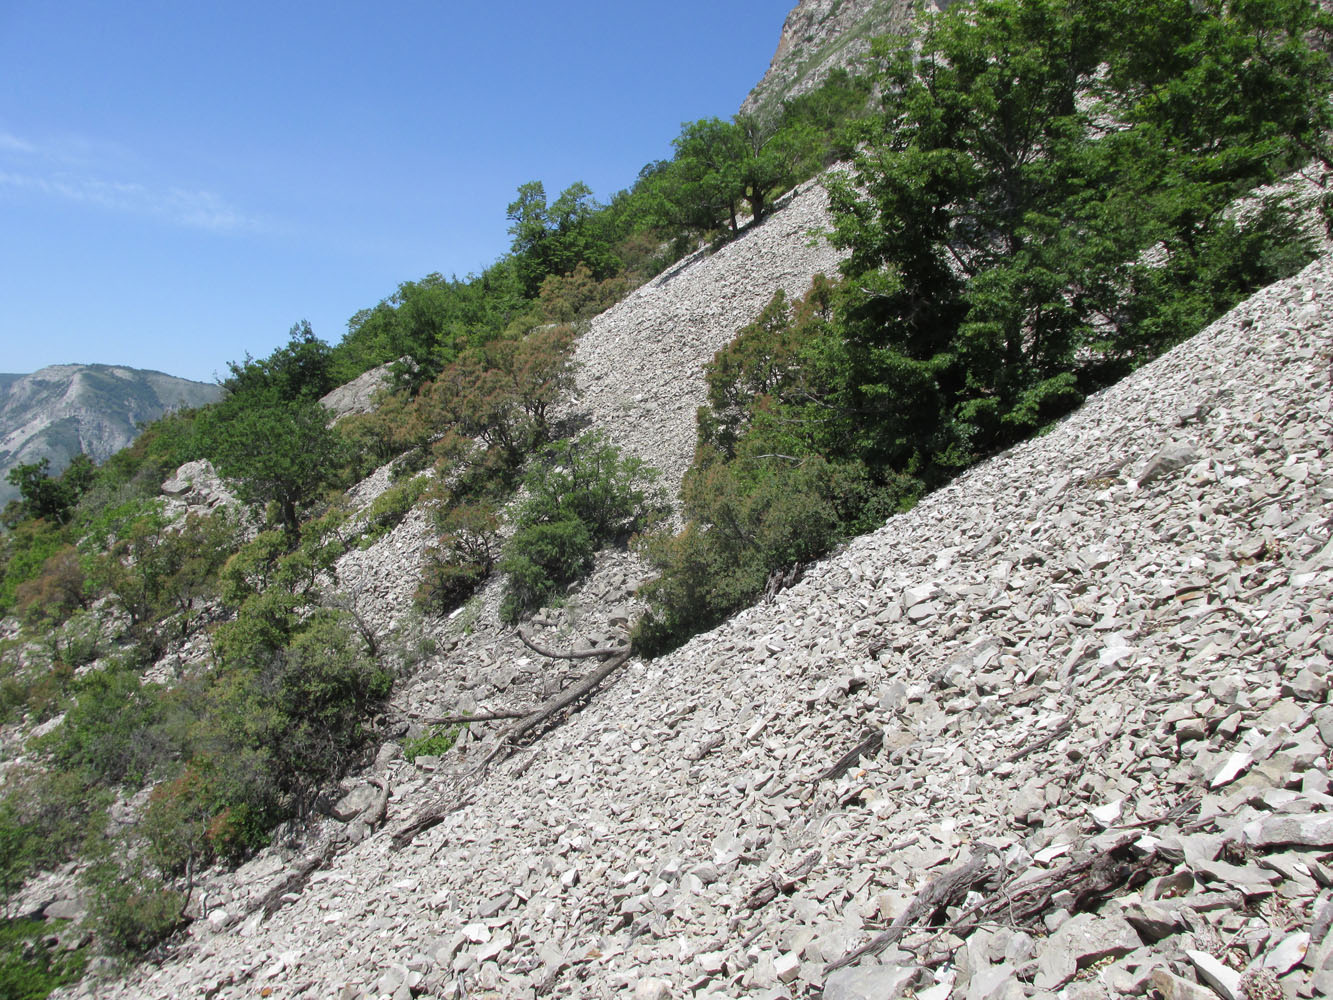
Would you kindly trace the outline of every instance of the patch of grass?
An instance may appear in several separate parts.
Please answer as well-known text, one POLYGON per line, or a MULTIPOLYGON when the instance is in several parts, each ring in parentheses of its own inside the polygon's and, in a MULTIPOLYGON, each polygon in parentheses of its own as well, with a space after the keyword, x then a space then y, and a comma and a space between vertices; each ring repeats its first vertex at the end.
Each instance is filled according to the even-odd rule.
POLYGON ((8 1000, 42 1000, 58 987, 75 982, 82 976, 87 959, 86 946, 67 951, 56 942, 55 932, 68 921, 47 922, 36 920, 4 920, 0 925, 0 996, 8 1000))

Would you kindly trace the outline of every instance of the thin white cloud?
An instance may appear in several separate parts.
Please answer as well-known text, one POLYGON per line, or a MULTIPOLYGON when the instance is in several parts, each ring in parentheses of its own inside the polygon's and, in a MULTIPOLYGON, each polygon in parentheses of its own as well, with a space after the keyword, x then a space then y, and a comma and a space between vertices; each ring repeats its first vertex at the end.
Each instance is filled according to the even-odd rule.
POLYGON ((219 193, 176 186, 168 187, 138 182, 108 179, 90 166, 70 168, 71 157, 10 133, 0 131, 0 194, 36 196, 92 206, 100 209, 159 219, 175 225, 215 232, 252 232, 269 228, 259 217, 249 215, 231 205, 219 193), (46 163, 34 165, 33 158, 46 163))
POLYGON ((39 151, 32 143, 6 132, 0 131, 0 151, 27 154, 33 154, 39 151))

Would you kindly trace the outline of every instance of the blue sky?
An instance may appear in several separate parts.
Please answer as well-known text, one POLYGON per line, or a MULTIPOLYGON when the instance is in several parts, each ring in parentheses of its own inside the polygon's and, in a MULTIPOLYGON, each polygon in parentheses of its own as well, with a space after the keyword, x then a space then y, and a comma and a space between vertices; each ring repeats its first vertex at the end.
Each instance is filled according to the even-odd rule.
POLYGON ((678 0, 668 3, 586 2, 321 2, 83 2, 0 0, 0 372, 28 372, 55 362, 118 363, 209 381, 246 353, 263 357, 304 317, 323 339, 336 343, 353 313, 390 295, 399 283, 436 271, 462 276, 485 267, 509 247, 505 209, 521 182, 539 178, 550 195, 581 179, 602 199, 631 184, 643 164, 667 156, 681 122, 709 116, 729 117, 767 67, 792 0, 678 0))

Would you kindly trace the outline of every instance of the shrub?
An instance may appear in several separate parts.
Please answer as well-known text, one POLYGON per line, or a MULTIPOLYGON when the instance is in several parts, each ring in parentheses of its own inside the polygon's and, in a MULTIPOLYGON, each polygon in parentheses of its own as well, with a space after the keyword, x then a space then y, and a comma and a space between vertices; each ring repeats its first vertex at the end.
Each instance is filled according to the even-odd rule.
POLYGON ((506 546, 506 555, 500 567, 508 576, 507 590, 501 606, 501 617, 508 622, 516 622, 523 613, 535 609, 555 595, 563 585, 577 579, 591 569, 596 548, 594 537, 585 524, 577 518, 532 524, 517 531, 506 546))
POLYGON ((406 517, 429 484, 429 479, 424 476, 418 476, 406 482, 392 485, 377 497, 366 513, 365 525, 357 545, 363 549, 368 548, 395 528, 406 517))
POLYGON ((25 623, 38 628, 53 628, 67 619, 74 611, 88 606, 88 598, 85 587, 85 575, 77 551, 73 545, 65 545, 48 557, 35 577, 18 585, 16 592, 16 609, 25 623))
POLYGON ((88 868, 84 876, 90 890, 89 920, 102 949, 112 956, 129 959, 143 954, 162 942, 186 923, 183 912, 186 900, 183 894, 171 889, 157 876, 149 872, 141 862, 126 859, 123 863, 104 858, 88 868))
POLYGON ((160 719, 158 685, 142 683, 133 669, 117 665, 89 673, 75 684, 75 704, 68 710, 61 726, 38 742, 61 766, 82 771, 108 786, 127 781, 140 783, 161 766, 171 755, 171 749, 163 744, 157 725, 160 719))
POLYGON ((52 925, 43 920, 4 920, 0 925, 0 996, 10 1000, 42 1000, 58 987, 75 982, 82 977, 87 958, 85 948, 70 950, 53 942, 53 931, 58 931, 65 920, 52 925))
POLYGON ((422 573, 422 579, 416 594, 416 603, 424 610, 448 612, 467 600, 484 581, 494 565, 498 540, 499 519, 493 504, 483 501, 439 508, 436 519, 441 533, 438 543, 427 551, 422 573))
POLYGON ((625 457, 599 433, 588 433, 576 440, 565 440, 549 446, 524 478, 528 496, 516 515, 517 531, 505 546, 500 568, 509 576, 501 612, 506 621, 514 621, 590 570, 598 546, 624 542, 666 515, 669 509, 661 494, 651 487, 657 475, 635 457, 625 457))
POLYGON ((454 746, 464 727, 462 724, 449 727, 439 727, 415 739, 409 739, 404 743, 403 752, 407 760, 414 761, 420 756, 438 756, 443 754, 454 746))

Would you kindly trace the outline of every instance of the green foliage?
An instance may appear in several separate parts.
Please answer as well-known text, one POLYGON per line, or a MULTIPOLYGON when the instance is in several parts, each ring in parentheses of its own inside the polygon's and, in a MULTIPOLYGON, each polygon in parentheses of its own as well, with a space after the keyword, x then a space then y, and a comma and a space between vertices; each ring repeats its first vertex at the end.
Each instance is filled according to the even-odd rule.
POLYGON ((466 601, 484 581, 494 566, 498 547, 499 519, 494 503, 482 501, 455 505, 448 503, 436 508, 436 522, 440 533, 437 543, 427 550, 415 599, 422 611, 449 612, 466 601))
POLYGON ((183 894, 168 887, 162 879, 148 871, 143 864, 123 854, 120 859, 105 857, 85 870, 84 880, 90 890, 89 920, 101 948, 109 954, 124 959, 131 959, 141 955, 164 941, 187 923, 183 916, 185 900, 183 894))
POLYGON ((506 620, 515 621, 588 571, 597 548, 608 543, 622 543, 668 514, 668 505, 652 485, 657 475, 635 457, 625 457, 600 434, 588 433, 576 440, 563 440, 548 446, 523 480, 528 496, 515 516, 516 531, 504 547, 500 568, 508 575, 508 586, 501 613, 506 620))
POLYGON ((222 382, 230 397, 248 400, 275 399, 287 402, 303 401, 314 402, 337 386, 333 371, 332 348, 315 336, 309 322, 302 320, 291 328, 288 345, 276 349, 265 359, 256 361, 247 355, 243 362, 229 364, 230 376, 222 382))
POLYGON ((365 516, 365 525, 357 544, 362 549, 368 548, 395 528, 406 517, 429 484, 427 476, 418 476, 408 481, 392 485, 373 501, 365 516))
POLYGON ((165 764, 170 755, 158 732, 161 717, 157 685, 142 684, 134 669, 113 666, 88 673, 74 687, 75 704, 69 708, 60 727, 38 742, 61 767, 92 776, 104 784, 115 785, 125 781, 141 783, 165 764))
POLYGON ((95 517, 97 512, 107 507, 113 507, 130 500, 157 496, 161 483, 183 464, 200 457, 201 452, 196 440, 195 423, 199 410, 181 410, 167 414, 147 425, 129 446, 113 455, 97 469, 93 484, 81 503, 87 517, 95 517))
MULTIPOLYGON (((840 284, 817 281, 806 299, 791 305, 780 294, 711 363, 694 467, 685 480, 685 531, 646 543, 662 577, 644 589, 653 605, 635 635, 647 653, 669 648, 756 598, 772 571, 821 555, 847 534, 866 529, 978 459, 1039 430, 1100 388, 1193 333, 1248 292, 1298 269, 1310 255, 1287 204, 1262 200, 1240 224, 1227 215, 1233 199, 1305 161, 1328 166, 1331 19, 1313 4, 1130 3, 1125 0, 995 0, 981 5, 956 5, 930 22, 921 43, 879 41, 872 50, 882 110, 856 128, 855 172, 829 181, 838 245, 850 252, 840 284)), ((815 128, 818 108, 792 104, 787 110, 815 128)))
POLYGON ((328 426, 328 414, 318 402, 252 399, 237 396, 200 417, 201 433, 209 442, 209 450, 220 473, 237 481, 238 494, 246 503, 274 505, 277 520, 292 543, 299 541, 301 516, 326 486, 332 485, 347 459, 344 440, 328 426))
POLYGON ((682 533, 650 536, 644 543, 645 553, 661 574, 641 590, 652 606, 635 627, 633 642, 645 655, 656 655, 678 645, 697 632, 712 627, 762 595, 772 572, 819 558, 846 537, 878 526, 909 497, 873 483, 858 463, 833 463, 813 455, 798 461, 778 457, 761 463, 730 462, 692 470, 683 494, 688 523, 682 533))
POLYGON ((872 464, 908 471, 934 486, 977 458, 1020 439, 1079 403, 1083 396, 1183 338, 1239 296, 1281 275, 1303 256, 1276 250, 1294 244, 1294 230, 1285 208, 1270 204, 1241 239, 1224 214, 1232 199, 1312 154, 1323 158, 1306 121, 1328 117, 1329 59, 1309 46, 1310 30, 1327 19, 1310 4, 1183 5, 1006 1, 952 10, 931 22, 919 52, 882 44, 875 48, 885 111, 864 133, 854 175, 830 184, 837 225, 834 241, 852 253, 844 270, 865 293, 845 300, 839 316, 850 370, 849 407, 881 415, 872 464), (1270 87, 1285 96, 1274 105, 1266 98, 1270 87), (1143 256, 1156 245, 1166 263, 1143 256))
POLYGON ((53 933, 58 933, 66 922, 49 923, 41 920, 7 920, 0 924, 0 996, 10 1000, 42 1000, 58 987, 76 982, 82 977, 87 957, 85 948, 69 950, 52 942, 53 933))
POLYGON ((543 184, 539 180, 520 185, 517 198, 507 209, 513 241, 511 250, 519 279, 528 298, 535 297, 548 277, 569 275, 581 264, 599 281, 613 275, 620 265, 601 229, 591 191, 582 181, 574 183, 548 205, 543 184))
POLYGON ((0 535, 0 610, 10 611, 16 608, 19 586, 40 576, 47 561, 63 549, 70 541, 70 531, 40 519, 20 522, 14 529, 0 535))
POLYGON ((408 740, 404 743, 403 752, 406 759, 413 762, 420 756, 438 756, 444 754, 454 746, 466 725, 456 725, 448 727, 437 727, 417 738, 408 740))
POLYGON ((19 584, 16 590, 15 608, 25 624, 48 631, 57 629, 75 610, 88 608, 88 598, 85 573, 78 553, 73 545, 65 545, 47 558, 36 576, 19 584))
POLYGON ((37 463, 21 464, 8 471, 6 481, 20 491, 20 499, 5 510, 4 523, 11 528, 26 519, 43 519, 59 525, 68 524, 75 505, 92 484, 94 472, 92 463, 87 455, 80 453, 74 457, 63 473, 57 477, 50 475, 50 460, 44 457, 37 463))
POLYGON ((85 539, 85 548, 93 549, 99 536, 105 537, 103 552, 86 558, 90 579, 98 591, 107 592, 130 620, 131 635, 143 644, 145 652, 151 656, 162 649, 170 634, 184 639, 195 627, 200 611, 217 593, 219 571, 236 539, 236 526, 225 510, 208 515, 189 514, 182 522, 172 523, 165 516, 160 501, 135 501, 104 512, 85 539))
POLYGON ((418 281, 403 282, 394 294, 371 309, 361 311, 349 321, 347 334, 333 350, 333 369, 337 381, 344 382, 377 365, 395 363, 405 357, 412 359, 411 366, 397 366, 402 386, 413 390, 435 375, 466 347, 479 345, 501 334, 525 305, 522 284, 512 261, 505 260, 466 281, 432 274, 418 281))
POLYGON ((6 794, 0 801, 0 876, 8 894, 34 872, 56 868, 101 835, 106 826, 106 810, 111 798, 105 790, 91 786, 85 776, 77 773, 26 766, 10 768, 6 776, 6 794))

